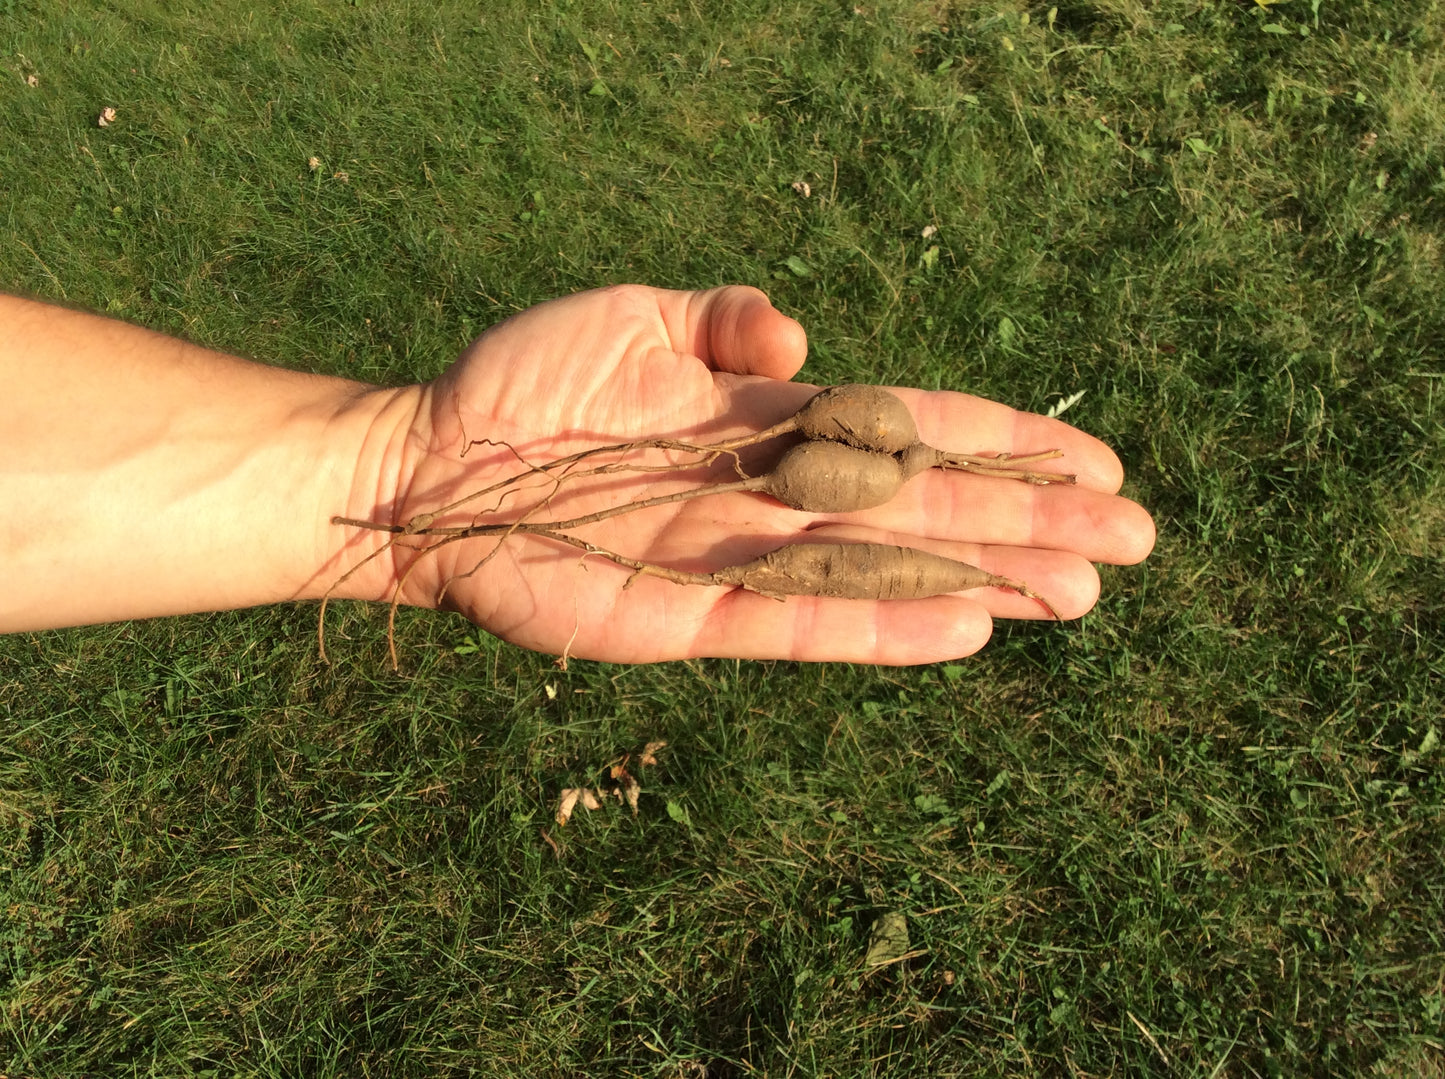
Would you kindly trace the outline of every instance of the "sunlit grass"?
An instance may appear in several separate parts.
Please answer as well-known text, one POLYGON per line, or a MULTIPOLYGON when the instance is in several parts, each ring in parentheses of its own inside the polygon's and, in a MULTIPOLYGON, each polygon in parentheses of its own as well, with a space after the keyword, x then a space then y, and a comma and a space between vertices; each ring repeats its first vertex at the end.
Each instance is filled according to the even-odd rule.
POLYGON ((1105 599, 1081 624, 1001 626, 987 651, 965 663, 905 671, 710 662, 628 669, 576 663, 565 673, 444 616, 402 617, 403 677, 386 673, 383 615, 353 606, 337 612, 329 669, 314 655, 314 610, 289 607, 0 640, 0 1068, 16 1074, 497 1075, 1438 1075, 1445 1067, 1445 826, 1441 491, 1445 93, 1438 4, 1393 2, 766 5, 419 5, 52 5, 0 3, 0 286, 102 310, 273 362, 385 382, 432 376, 480 329, 547 296, 627 279, 678 287, 755 283, 811 331, 810 378, 947 385, 1040 410, 1083 390, 1067 418, 1120 448, 1133 495, 1157 513, 1161 543, 1146 566, 1105 571, 1105 599), (636 816, 618 805, 554 824, 560 790, 605 780, 609 764, 663 738, 636 816), (869 970, 871 927, 891 910, 908 915, 910 958, 869 970))

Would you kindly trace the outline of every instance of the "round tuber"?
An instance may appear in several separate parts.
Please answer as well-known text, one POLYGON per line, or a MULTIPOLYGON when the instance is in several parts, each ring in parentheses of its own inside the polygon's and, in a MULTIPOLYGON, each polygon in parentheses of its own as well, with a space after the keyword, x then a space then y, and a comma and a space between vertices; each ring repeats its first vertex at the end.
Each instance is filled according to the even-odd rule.
POLYGON ((771 472, 757 478, 761 490, 792 508, 814 513, 852 512, 870 509, 890 501, 899 491, 905 479, 898 459, 888 454, 873 452, 837 442, 812 441, 799 444, 786 452, 771 472))

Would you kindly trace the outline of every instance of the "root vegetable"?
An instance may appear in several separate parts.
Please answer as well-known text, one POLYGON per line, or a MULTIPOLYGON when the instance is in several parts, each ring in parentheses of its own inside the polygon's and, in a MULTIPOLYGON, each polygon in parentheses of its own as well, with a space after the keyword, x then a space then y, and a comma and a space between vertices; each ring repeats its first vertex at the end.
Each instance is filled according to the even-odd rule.
POLYGON ((976 474, 1015 479, 1034 484, 1075 483, 1076 477, 1071 474, 1040 472, 1023 466, 1063 456, 1058 449, 1017 457, 1007 453, 991 456, 942 451, 920 442, 914 418, 900 399, 881 387, 862 384, 845 384, 824 389, 812 397, 793 416, 759 433, 717 444, 712 449, 729 452, 796 431, 811 440, 833 442, 879 453, 898 456, 903 465, 905 480, 930 467, 967 471, 976 474))
MULTIPOLYGON (((767 494, 791 508, 812 513, 838 513, 864 511, 885 504, 897 494, 906 478, 899 458, 891 454, 873 452, 840 443, 819 440, 800 443, 787 450, 769 472, 750 478, 693 489, 615 506, 585 516, 563 521, 537 522, 537 526, 554 531, 578 527, 640 509, 730 492, 758 492, 767 494)), ((433 534, 447 530, 426 529, 433 534)))
MULTIPOLYGON (((899 459, 893 455, 872 452, 834 442, 812 441, 798 444, 786 451, 771 471, 755 477, 701 487, 616 505, 587 515, 566 520, 537 521, 524 524, 517 531, 542 529, 554 531, 576 528, 642 509, 731 492, 758 492, 768 494, 789 507, 811 513, 836 513, 861 511, 884 504, 897 494, 905 479, 899 459)), ((413 529, 410 534, 454 536, 496 534, 508 528, 502 524, 413 529)))
POLYGON ((853 512, 873 508, 889 501, 898 493, 905 479, 899 460, 892 455, 868 451, 838 442, 812 441, 799 444, 786 452, 772 471, 759 478, 761 490, 792 508, 815 513, 853 512))
POLYGON ((796 543, 785 545, 752 561, 706 574, 679 570, 633 559, 564 533, 540 530, 537 534, 605 558, 634 571, 628 586, 639 576, 655 576, 683 585, 719 585, 739 587, 780 601, 789 595, 866 600, 919 599, 985 587, 1005 588, 1040 603, 1056 621, 1063 619, 1047 600, 1020 581, 996 575, 969 564, 923 550, 877 543, 796 543))
POLYGON ((805 512, 849 512, 872 508, 889 500, 908 479, 932 467, 1017 479, 1036 484, 1075 483, 1075 475, 1037 472, 1019 467, 1063 456, 1057 449, 1016 457, 1007 453, 990 456, 941 451, 918 440, 914 420, 901 400, 878 386, 848 384, 823 389, 787 420, 754 434, 707 445, 696 445, 671 439, 653 439, 592 448, 528 469, 431 512, 419 514, 402 526, 335 516, 333 523, 383 530, 400 535, 496 535, 502 525, 434 527, 435 520, 487 495, 519 490, 516 485, 535 475, 551 475, 554 490, 565 482, 627 471, 652 472, 680 471, 730 455, 737 467, 737 450, 797 431, 809 439, 783 455, 771 473, 674 494, 639 500, 571 520, 536 522, 539 526, 554 530, 577 527, 629 512, 706 495, 759 490, 805 512), (582 460, 602 454, 622 454, 647 449, 681 451, 701 459, 660 465, 635 465, 618 461, 572 472, 582 460))
POLYGON ((748 563, 719 570, 710 576, 713 583, 734 585, 776 598, 791 595, 872 600, 925 598, 982 587, 1002 587, 1040 602, 1057 621, 1060 617, 1049 603, 1023 583, 989 573, 969 564, 918 549, 871 543, 845 544, 791 543, 748 563))
POLYGON ((860 384, 845 384, 824 389, 809 400, 793 417, 797 430, 807 438, 833 441, 881 453, 894 454, 901 452, 918 442, 918 432, 912 415, 900 399, 880 387, 860 384))

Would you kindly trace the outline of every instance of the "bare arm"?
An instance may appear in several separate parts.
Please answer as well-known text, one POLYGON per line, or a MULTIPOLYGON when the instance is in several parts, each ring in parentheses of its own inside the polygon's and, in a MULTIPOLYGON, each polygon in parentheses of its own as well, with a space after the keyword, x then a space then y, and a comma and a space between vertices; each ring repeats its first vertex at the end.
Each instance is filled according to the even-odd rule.
POLYGON ((0 592, 0 631, 31 630, 131 618, 233 608, 320 595, 346 539, 327 523, 357 483, 358 470, 381 469, 384 456, 370 441, 387 422, 414 409, 415 390, 386 393, 347 381, 290 372, 217 353, 119 321, 0 295, 0 592))

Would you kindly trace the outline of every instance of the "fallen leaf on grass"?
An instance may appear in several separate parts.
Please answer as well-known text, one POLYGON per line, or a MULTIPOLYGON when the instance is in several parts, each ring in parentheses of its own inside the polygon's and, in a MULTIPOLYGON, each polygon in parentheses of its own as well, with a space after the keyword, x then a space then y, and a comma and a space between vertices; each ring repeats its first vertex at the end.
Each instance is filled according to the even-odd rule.
POLYGON ((559 825, 564 826, 568 823, 579 801, 584 808, 590 811, 602 809, 603 803, 599 796, 600 792, 587 788, 568 788, 563 790, 555 817, 559 825))
POLYGON ((811 189, 809 184, 804 181, 796 181, 790 185, 793 191, 805 199, 811 197, 811 189))
POLYGON ((787 279, 789 274, 796 278, 806 278, 812 276, 814 271, 811 265, 798 256, 792 255, 783 261, 781 268, 774 273, 774 277, 780 279, 787 279))
POLYGON ((97 121, 97 125, 101 127, 106 127, 117 120, 117 112, 115 108, 111 107, 105 107, 98 116, 97 121))
POLYGON ((315 156, 311 156, 308 160, 308 168, 314 172, 320 167, 321 163, 320 159, 315 156))
POLYGON ((565 826, 569 820, 582 792, 579 788, 569 788, 562 791, 561 800, 555 815, 556 820, 559 826, 565 826))
MULTIPOLYGON (((567 788, 562 790, 555 818, 559 826, 566 826, 580 801, 583 808, 592 811, 602 809, 609 798, 615 798, 618 803, 626 803, 637 816, 642 788, 639 781, 628 769, 633 756, 630 752, 608 766, 607 771, 611 784, 601 784, 596 788, 567 788)), ((639 767, 657 764, 656 754, 668 744, 664 740, 647 742, 637 759, 639 767)))
POLYGON ((873 925, 865 961, 867 967, 875 967, 896 961, 908 953, 910 940, 907 917, 899 911, 889 911, 879 916, 873 925))
POLYGON ((32 73, 32 74, 27 75, 25 81, 27 86, 34 88, 39 87, 39 81, 38 76, 32 73))

